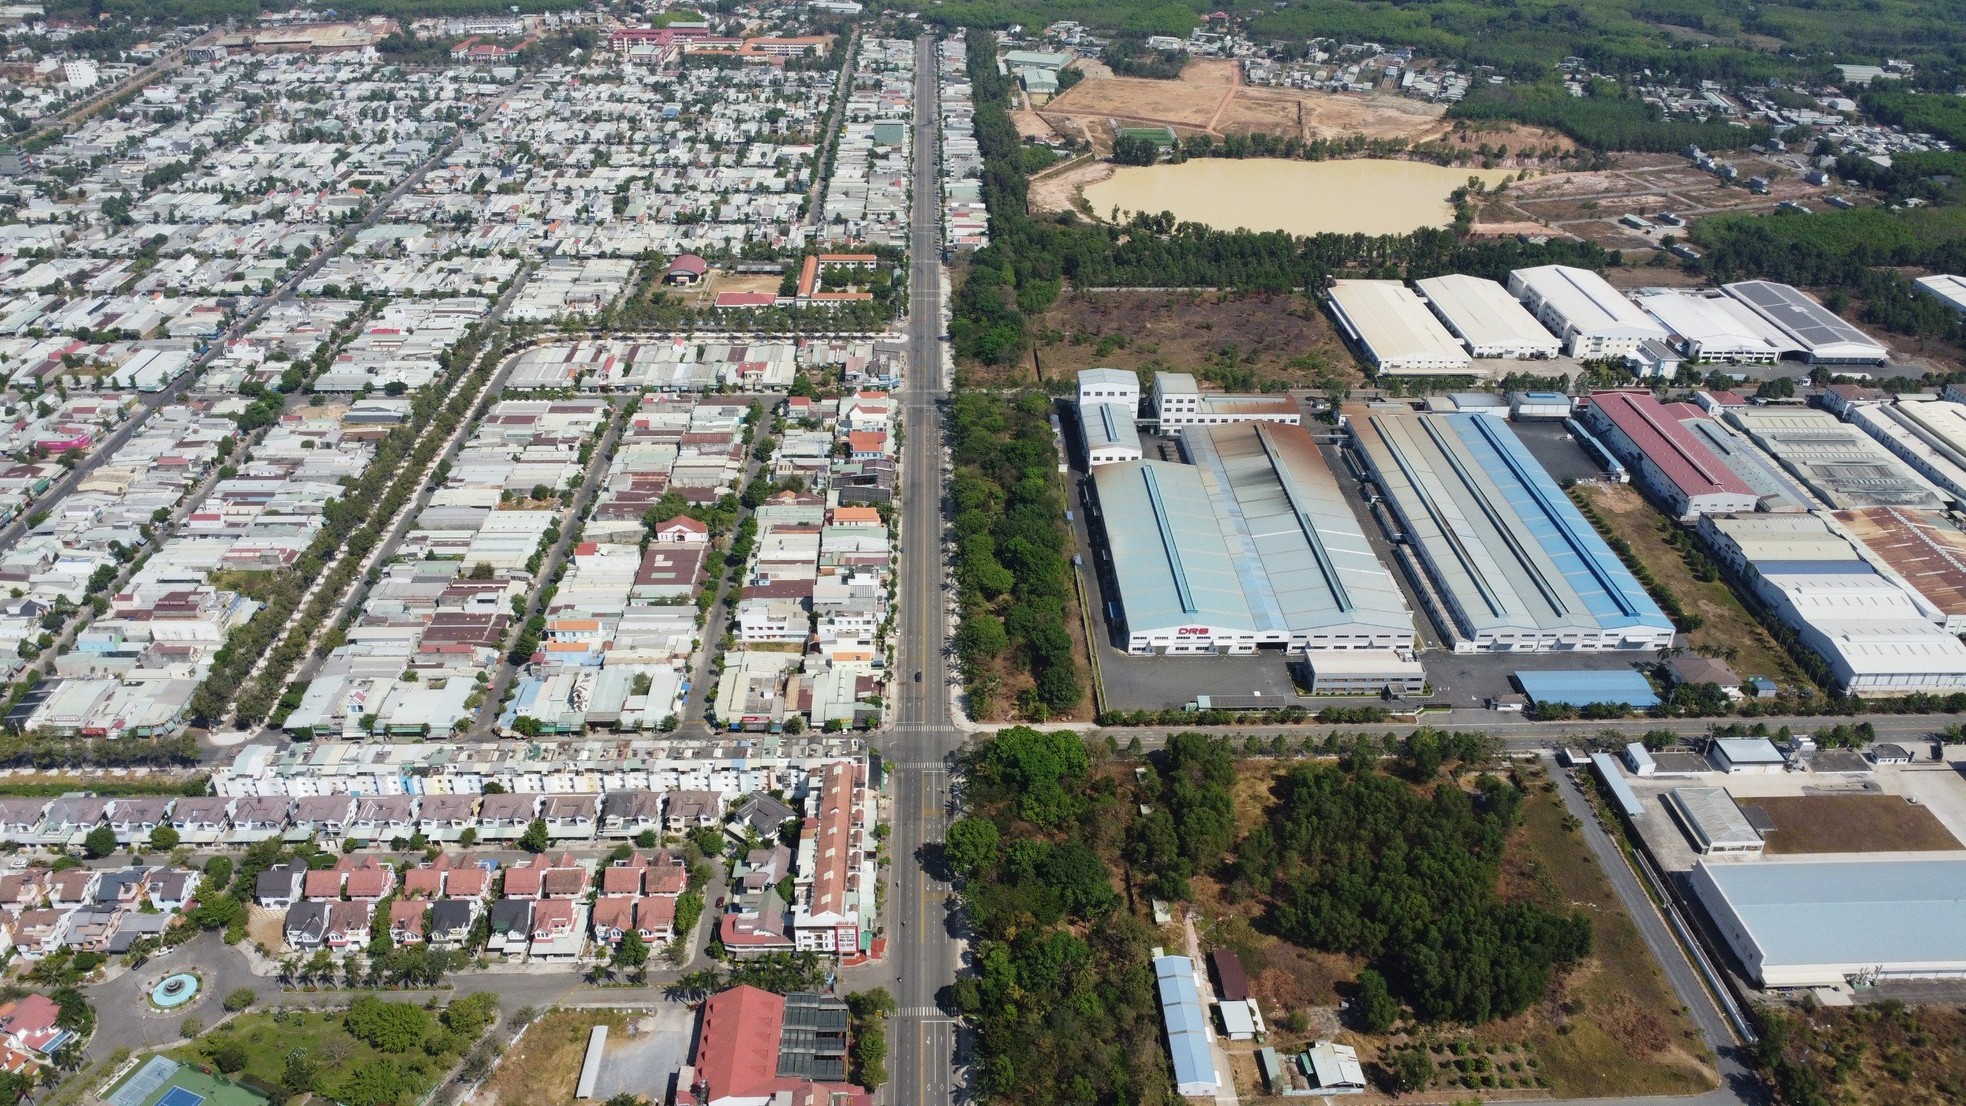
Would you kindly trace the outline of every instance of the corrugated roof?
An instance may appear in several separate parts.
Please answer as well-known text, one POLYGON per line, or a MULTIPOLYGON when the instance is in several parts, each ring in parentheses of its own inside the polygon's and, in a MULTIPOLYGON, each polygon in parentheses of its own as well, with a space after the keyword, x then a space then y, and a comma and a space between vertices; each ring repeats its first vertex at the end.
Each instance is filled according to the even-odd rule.
POLYGON ((1559 343, 1502 285, 1492 280, 1460 274, 1450 274, 1416 281, 1413 286, 1428 300, 1450 329, 1478 347, 1500 344, 1548 347, 1553 351, 1559 343))
POLYGON ((1647 708, 1657 705, 1658 697, 1643 674, 1627 669, 1612 670, 1575 670, 1519 671, 1512 673, 1524 692, 1535 704, 1567 704, 1580 707, 1591 703, 1623 703, 1635 708, 1647 708))
POLYGON ((1153 959, 1177 1089, 1221 1085, 1209 1045, 1206 1017, 1195 982, 1193 962, 1188 957, 1163 956, 1153 959))
POLYGON ((1670 792, 1671 799, 1682 820, 1704 851, 1712 848, 1735 849, 1760 845, 1763 840, 1730 794, 1722 787, 1677 787, 1670 792))
POLYGON ((1592 396, 1593 408, 1614 424, 1686 497, 1728 493, 1753 498, 1755 491, 1708 450, 1652 395, 1623 392, 1598 392, 1592 396))
POLYGON ((1770 281, 1747 281, 1724 285, 1723 290, 1796 341, 1809 353, 1824 356, 1883 361, 1888 355, 1886 350, 1862 331, 1839 317, 1795 287, 1770 281))

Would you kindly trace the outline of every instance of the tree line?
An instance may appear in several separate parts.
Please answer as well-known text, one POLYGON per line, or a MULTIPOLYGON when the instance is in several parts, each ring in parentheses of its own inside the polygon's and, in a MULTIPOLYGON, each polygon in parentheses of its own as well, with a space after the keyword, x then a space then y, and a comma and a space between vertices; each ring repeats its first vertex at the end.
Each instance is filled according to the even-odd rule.
POLYGON ((1125 813, 1113 781, 1092 776, 1086 747, 1077 735, 1014 727, 1003 731, 968 756, 969 811, 949 828, 943 859, 962 883, 966 918, 975 936, 975 973, 960 977, 952 989, 955 1003, 977 1026, 974 1090, 982 1102, 1052 1106, 1167 1102, 1172 1100, 1150 956, 1152 931, 1120 905, 1112 867, 1104 856, 1125 813))
POLYGON ((1058 457, 1049 419, 1050 401, 1039 393, 1013 397, 972 392, 959 395, 952 406, 950 431, 955 468, 950 492, 955 511, 956 567, 961 623, 955 640, 973 715, 985 714, 995 690, 994 663, 1004 657, 1028 670, 1034 684, 1018 705, 1025 716, 1039 719, 1075 708, 1084 696, 1071 636, 1066 628, 1071 586, 1062 503, 1055 480, 1058 457))
POLYGON ((1657 106, 1643 102, 1631 91, 1612 81, 1593 81, 1586 96, 1572 96, 1559 84, 1546 82, 1534 84, 1474 85, 1466 98, 1448 110, 1453 118, 1509 120, 1558 130, 1591 149, 1674 153, 1691 144, 1712 150, 1744 149, 1767 139, 1771 132, 1764 126, 1744 128, 1722 123, 1668 119, 1657 106))

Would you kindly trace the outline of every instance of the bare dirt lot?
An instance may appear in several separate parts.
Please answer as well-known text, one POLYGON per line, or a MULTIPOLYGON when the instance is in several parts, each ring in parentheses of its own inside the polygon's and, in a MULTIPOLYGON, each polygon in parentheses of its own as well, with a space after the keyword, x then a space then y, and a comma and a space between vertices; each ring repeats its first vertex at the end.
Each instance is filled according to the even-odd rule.
POLYGON ((1110 178, 1117 168, 1112 162, 1088 159, 1033 177, 1028 185, 1028 201, 1034 213, 1053 213, 1076 209, 1083 210, 1081 197, 1085 188, 1110 178))
POLYGON ((1778 159, 1739 156, 1728 159, 1739 171, 1739 184, 1728 184, 1672 154, 1628 154, 1619 156, 1617 168, 1540 176, 1512 185, 1506 194, 1483 206, 1483 220, 1525 218, 1614 249, 1656 246, 1666 234, 1685 239, 1686 229, 1661 226, 1650 232, 1638 232, 1616 222, 1626 213, 1646 217, 1669 211, 1691 220, 1719 212, 1772 211, 1783 201, 1792 201, 1814 210, 1827 210, 1828 190, 1802 181, 1798 167, 1778 159), (1770 178, 1770 191, 1762 195, 1748 190, 1745 182, 1754 175, 1770 178))
POLYGON ((1765 813, 1777 828, 1765 836, 1766 850, 1772 854, 1800 854, 1842 852, 1952 851, 1963 847, 1930 811, 1895 795, 1861 794, 1857 795, 1760 797, 1741 800, 1765 813))
POLYGON ((1136 125, 1167 125, 1184 135, 1204 132, 1218 135, 1259 132, 1304 137, 1362 134, 1369 138, 1406 138, 1418 141, 1441 136, 1446 130, 1443 107, 1401 97, 1341 94, 1243 85, 1235 62, 1221 59, 1201 59, 1190 63, 1176 81, 1123 77, 1088 77, 1041 108, 1038 113, 1062 135, 1110 143, 1109 119, 1136 125))
POLYGON ((1188 292, 1121 291, 1108 293, 1072 292, 1064 294, 1032 327, 1039 340, 1036 368, 1027 360, 1010 369, 965 368, 965 379, 976 385, 1033 384, 1040 370, 1045 382, 1070 379, 1079 369, 1094 367, 1189 372, 1233 390, 1361 384, 1363 378, 1328 318, 1306 296, 1188 292))

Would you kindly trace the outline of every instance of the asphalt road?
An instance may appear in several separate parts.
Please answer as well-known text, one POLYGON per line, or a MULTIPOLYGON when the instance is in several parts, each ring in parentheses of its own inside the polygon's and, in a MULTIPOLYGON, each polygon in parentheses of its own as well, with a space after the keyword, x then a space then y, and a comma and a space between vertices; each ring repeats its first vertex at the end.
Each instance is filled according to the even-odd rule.
POLYGON ((950 886, 939 877, 939 846, 948 823, 949 758, 964 737, 951 723, 946 645, 947 621, 942 550, 943 490, 941 400, 945 397, 941 332, 940 208, 937 175, 936 60, 932 36, 917 39, 914 139, 915 156, 910 261, 909 368, 900 394, 904 429, 900 516, 902 520, 898 666, 899 689, 882 750, 890 766, 892 876, 886 928, 899 1008, 890 1033, 893 1079, 885 1099, 890 1106, 945 1106, 955 1100, 958 1067, 956 1025, 944 1012, 942 991, 952 983, 960 962, 959 920, 950 886))
MULTIPOLYGON (((1568 811, 1582 824, 1581 831, 1593 855, 1636 925, 1653 959, 1658 963, 1715 1059, 1722 1083, 1709 1094, 1672 1100, 1705 1106, 1765 1103, 1765 1087, 1744 1060, 1740 1043, 1670 931, 1656 904, 1646 894, 1617 842, 1611 838, 1569 774, 1557 768, 1552 757, 1545 759, 1568 811)), ((1594 1100, 1623 1103, 1642 1100, 1594 1100)))

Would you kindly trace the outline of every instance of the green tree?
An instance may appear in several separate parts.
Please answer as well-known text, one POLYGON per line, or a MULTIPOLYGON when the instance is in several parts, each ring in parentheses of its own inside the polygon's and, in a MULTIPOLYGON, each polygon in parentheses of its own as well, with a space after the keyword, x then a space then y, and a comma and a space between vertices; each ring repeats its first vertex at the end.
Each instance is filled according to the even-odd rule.
POLYGON ((536 818, 530 823, 518 842, 520 848, 535 854, 543 852, 551 845, 547 826, 543 819, 536 818))
POLYGON ((950 869, 967 878, 993 867, 997 862, 1000 850, 1000 833, 995 823, 986 818, 965 815, 950 824, 945 836, 944 854, 950 869))
POLYGON ((1362 1029, 1368 1034, 1377 1035, 1386 1033, 1398 1019, 1399 1003, 1391 994, 1384 977, 1376 970, 1367 967, 1360 974, 1357 981, 1358 993, 1356 999, 1362 1029))
POLYGON ((648 962, 650 951, 647 944, 636 930, 628 929, 623 935, 612 956, 612 962, 616 967, 634 971, 642 969, 648 962))
POLYGON ((106 825, 100 825, 91 830, 84 839, 84 850, 90 858, 100 858, 108 856, 116 850, 118 842, 114 830, 106 825))
POLYGON ((167 824, 160 824, 153 829, 149 836, 150 845, 154 849, 167 852, 177 847, 181 840, 180 835, 173 827, 167 824))
POLYGON ((343 1019, 344 1028, 354 1037, 381 1051, 389 1053, 405 1053, 419 1048, 430 1032, 432 1021, 430 1013, 420 1006, 407 1003, 385 1001, 372 995, 365 995, 355 1000, 343 1019))

